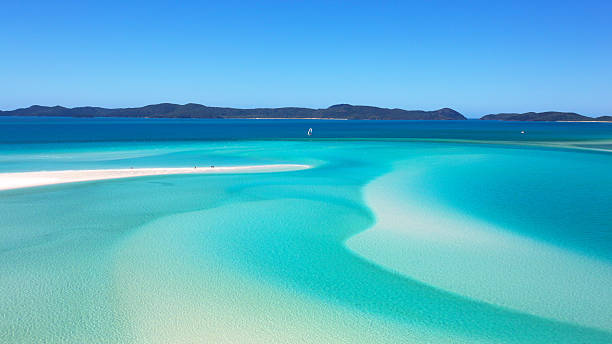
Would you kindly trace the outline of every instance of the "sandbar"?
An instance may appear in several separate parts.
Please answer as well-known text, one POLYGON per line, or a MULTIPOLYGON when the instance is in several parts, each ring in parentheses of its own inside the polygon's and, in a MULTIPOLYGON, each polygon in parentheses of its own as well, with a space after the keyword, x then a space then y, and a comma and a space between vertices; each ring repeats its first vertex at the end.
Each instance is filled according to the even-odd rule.
POLYGON ((182 174, 208 174, 231 173, 253 173, 293 171, 311 168, 309 165, 293 164, 270 164, 266 165, 226 166, 187 167, 143 168, 108 169, 76 170, 44 171, 0 173, 0 190, 4 190, 24 188, 47 185, 112 179, 147 176, 182 174))

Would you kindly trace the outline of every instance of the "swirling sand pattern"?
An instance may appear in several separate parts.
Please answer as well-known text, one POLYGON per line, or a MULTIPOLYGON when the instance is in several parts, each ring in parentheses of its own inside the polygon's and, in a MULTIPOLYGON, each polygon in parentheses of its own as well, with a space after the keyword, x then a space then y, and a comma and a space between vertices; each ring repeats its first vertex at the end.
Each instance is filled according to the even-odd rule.
MULTIPOLYGON (((44 342, 53 343, 191 343, 195 342, 302 343, 338 342, 491 343, 612 343, 609 314, 603 306, 612 296, 602 284, 611 278, 605 232, 610 220, 599 200, 612 192, 606 170, 610 155, 562 150, 448 143, 388 142, 264 142, 168 143, 158 156, 151 150, 144 154, 96 160, 96 165, 88 165, 86 157, 72 161, 56 156, 50 161, 32 162, 21 149, 9 166, 60 165, 64 168, 84 167, 152 166, 170 162, 177 165, 196 159, 248 164, 297 163, 317 166, 310 170, 254 175, 209 175, 157 176, 39 187, 1 192, 0 213, 3 219, 0 242, 0 341, 14 343, 44 342), (506 298, 474 288, 473 282, 451 289, 462 273, 435 278, 441 266, 433 264, 416 270, 409 254, 394 256, 394 252, 409 252, 414 247, 376 235, 377 226, 399 225, 385 220, 394 205, 405 215, 423 219, 448 217, 444 233, 436 222, 428 222, 443 240, 457 234, 456 228, 468 228, 457 235, 473 235, 472 244, 486 244, 487 237, 509 250, 522 241, 503 241, 510 237, 534 243, 533 249, 554 249, 562 257, 585 257, 586 265, 567 265, 569 272, 586 277, 593 288, 577 287, 576 291, 589 294, 573 296, 564 288, 566 302, 601 302, 588 317, 561 307, 548 312, 513 294, 506 298), (580 194, 590 190, 590 197, 584 200, 582 216, 593 218, 598 227, 588 227, 589 234, 600 228, 602 243, 593 247, 572 239, 551 238, 550 232, 494 225, 505 222, 507 215, 491 214, 485 219, 467 202, 459 204, 431 185, 443 186, 449 179, 419 180, 418 169, 458 170, 453 158, 479 170, 483 167, 464 157, 477 157, 485 165, 492 157, 500 167, 514 170, 510 180, 524 180, 529 171, 516 170, 517 159, 529 155, 540 161, 563 159, 560 167, 580 165, 593 171, 585 180, 554 168, 568 190, 580 194), (387 205, 376 199, 377 194, 395 203, 387 205), (423 203, 428 213, 415 207, 423 203)), ((528 184, 542 185, 536 177, 527 184, 517 183, 528 200, 534 193, 555 191, 554 183, 530 192, 528 184)), ((434 263, 454 262, 463 257, 448 248, 434 263)), ((106 145, 96 148, 96 156, 108 149, 128 150, 124 145, 106 145)), ((404 234, 417 227, 408 220, 395 229, 404 234)), ((526 204, 512 201, 507 204, 519 214, 526 204)), ((457 269, 473 278, 479 274, 462 266, 457 269)), ((520 281, 527 282, 535 278, 528 268, 520 281)), ((59 146, 57 152, 73 158, 68 147, 59 146)), ((495 184, 494 176, 481 176, 483 183, 495 184)), ((580 230, 568 227, 565 233, 574 238, 580 230)), ((546 214, 534 219, 557 223, 546 214)), ((491 258, 489 268, 505 263, 491 258)), ((517 255, 534 253, 514 250, 517 255)))

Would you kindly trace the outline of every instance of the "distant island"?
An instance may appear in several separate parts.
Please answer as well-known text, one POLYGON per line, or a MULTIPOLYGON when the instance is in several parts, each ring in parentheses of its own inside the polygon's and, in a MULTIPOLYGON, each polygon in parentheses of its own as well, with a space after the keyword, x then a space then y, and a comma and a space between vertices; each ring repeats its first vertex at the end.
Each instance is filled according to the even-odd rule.
POLYGON ((9 111, 0 111, 0 116, 53 116, 76 117, 127 117, 150 118, 196 118, 219 119, 255 119, 277 118, 288 119, 336 119, 359 120, 467 120, 462 114, 450 108, 444 108, 432 111, 393 109, 368 106, 357 106, 346 104, 333 105, 325 109, 318 109, 295 107, 242 109, 225 107, 212 107, 191 103, 183 105, 168 103, 158 104, 132 108, 122 108, 82 107, 69 108, 60 106, 43 106, 37 105, 9 111))
POLYGON ((590 117, 570 112, 558 112, 550 111, 548 112, 543 112, 535 113, 537 112, 519 113, 507 113, 491 114, 483 116, 480 120, 516 121, 560 121, 601 122, 612 122, 612 116, 590 117))
MULTIPOLYGON (((225 107, 213 107, 192 103, 185 104, 161 103, 141 107, 125 108, 79 107, 70 108, 61 106, 46 106, 34 105, 29 107, 6 111, 0 111, 0 116, 37 116, 89 118, 94 117, 164 118, 194 118, 217 119, 328 119, 363 120, 466 120, 465 116, 449 107, 431 111, 417 110, 407 110, 396 108, 385 108, 370 106, 361 106, 346 104, 338 104, 322 109, 305 108, 301 107, 257 108, 245 109, 225 107)), ((584 122, 612 122, 612 116, 591 117, 571 112, 548 111, 547 112, 507 113, 490 114, 483 116, 479 120, 514 121, 551 121, 584 122)))

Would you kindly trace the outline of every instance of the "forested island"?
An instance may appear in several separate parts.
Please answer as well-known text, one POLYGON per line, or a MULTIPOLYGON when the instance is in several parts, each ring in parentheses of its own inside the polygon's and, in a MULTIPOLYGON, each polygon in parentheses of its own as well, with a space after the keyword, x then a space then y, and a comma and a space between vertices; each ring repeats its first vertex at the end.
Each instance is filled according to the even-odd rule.
MULTIPOLYGON (((75 117, 83 118, 92 117, 119 117, 142 118, 196 118, 219 119, 333 119, 360 120, 466 120, 465 116, 449 107, 431 111, 417 110, 407 110, 396 108, 385 108, 370 106, 361 106, 346 104, 338 104, 322 109, 298 107, 263 108, 253 108, 247 109, 224 107, 214 107, 191 103, 186 104, 160 103, 141 107, 123 108, 108 108, 87 106, 70 108, 61 106, 45 106, 35 105, 14 110, 0 111, 0 116, 30 116, 75 117)), ((546 112, 508 113, 487 114, 479 119, 483 120, 514 121, 548 121, 591 122, 612 122, 612 116, 591 117, 571 112, 546 111, 546 112)))
POLYGON ((548 112, 543 112, 535 113, 537 112, 517 113, 507 113, 491 114, 483 116, 480 120, 516 121, 559 121, 602 122, 612 122, 612 116, 590 117, 571 112, 560 112, 550 111, 548 112))
POLYGON ((450 108, 444 108, 432 111, 393 109, 368 106, 358 106, 346 104, 334 105, 324 109, 317 109, 297 107, 265 108, 242 109, 225 107, 212 107, 191 103, 183 105, 167 103, 128 108, 79 107, 71 108, 59 106, 43 106, 37 105, 9 111, 0 111, 0 116, 52 116, 75 117, 128 117, 151 118, 206 118, 210 119, 239 118, 264 118, 301 119, 339 119, 362 120, 467 120, 462 114, 450 108))

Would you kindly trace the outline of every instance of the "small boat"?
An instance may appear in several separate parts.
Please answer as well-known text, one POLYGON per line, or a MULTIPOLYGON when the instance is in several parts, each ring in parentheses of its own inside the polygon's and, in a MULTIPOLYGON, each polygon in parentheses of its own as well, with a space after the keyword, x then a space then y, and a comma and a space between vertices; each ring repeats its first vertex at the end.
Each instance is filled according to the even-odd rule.
POLYGON ((312 134, 312 128, 309 128, 308 132, 307 133, 308 136, 311 136, 312 134))
POLYGON ((521 131, 521 134, 525 134, 525 131, 521 131))

